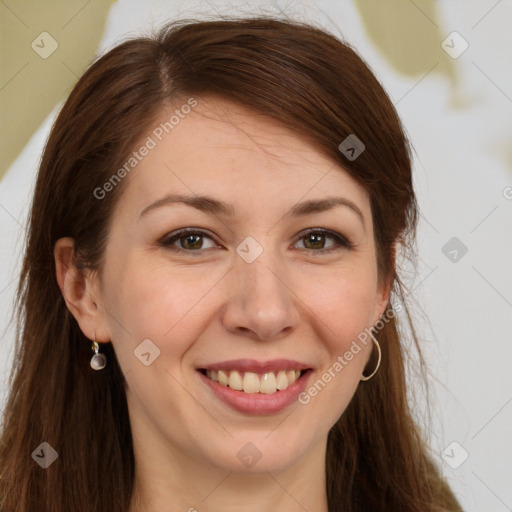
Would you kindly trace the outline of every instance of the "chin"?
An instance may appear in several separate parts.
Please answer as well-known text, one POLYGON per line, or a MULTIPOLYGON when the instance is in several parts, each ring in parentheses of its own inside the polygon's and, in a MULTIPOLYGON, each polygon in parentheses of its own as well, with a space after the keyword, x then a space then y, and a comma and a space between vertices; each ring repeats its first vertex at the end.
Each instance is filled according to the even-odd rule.
POLYGON ((262 431, 248 433, 241 435, 236 435, 225 444, 228 450, 222 450, 222 454, 217 453, 213 459, 213 464, 227 471, 245 474, 263 474, 268 472, 277 473, 287 470, 296 465, 305 454, 307 448, 303 439, 292 440, 289 435, 280 434, 277 432, 262 431))

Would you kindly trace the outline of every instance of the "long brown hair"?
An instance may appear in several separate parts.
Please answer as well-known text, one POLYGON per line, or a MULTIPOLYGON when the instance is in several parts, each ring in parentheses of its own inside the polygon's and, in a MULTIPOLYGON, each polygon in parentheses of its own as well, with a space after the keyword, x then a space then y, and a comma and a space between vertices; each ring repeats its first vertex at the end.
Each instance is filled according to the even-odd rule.
MULTIPOLYGON (((368 191, 372 209, 379 278, 392 283, 394 295, 406 304, 404 289, 395 268, 394 241, 410 247, 416 228, 417 208, 412 182, 409 147, 392 103, 369 68, 349 46, 320 29, 303 23, 261 17, 199 22, 185 20, 168 24, 155 35, 126 41, 96 60, 79 80, 59 114, 48 139, 39 170, 31 212, 26 251, 17 294, 18 327, 15 359, 0 441, 0 491, 3 512, 92 512, 126 512, 130 503, 134 478, 134 458, 123 376, 110 343, 104 349, 111 364, 102 372, 94 372, 89 368, 90 344, 67 308, 56 281, 53 250, 57 239, 67 236, 74 238, 77 268, 101 271, 111 215, 127 178, 100 200, 94 194, 126 160, 136 141, 147 132, 163 104, 180 98, 218 95, 276 119, 312 143, 341 166, 368 191), (44 471, 30 456, 45 441, 58 452, 58 459, 44 471), (348 159, 338 147, 351 133, 365 143, 365 150, 355 159, 348 159)), ((373 379, 359 386, 348 407, 328 434, 326 467, 329 512, 461 510, 429 454, 407 403, 403 352, 396 318, 392 318, 377 334, 382 350, 382 365, 373 379)), ((390 301, 386 314, 395 315, 390 301)))

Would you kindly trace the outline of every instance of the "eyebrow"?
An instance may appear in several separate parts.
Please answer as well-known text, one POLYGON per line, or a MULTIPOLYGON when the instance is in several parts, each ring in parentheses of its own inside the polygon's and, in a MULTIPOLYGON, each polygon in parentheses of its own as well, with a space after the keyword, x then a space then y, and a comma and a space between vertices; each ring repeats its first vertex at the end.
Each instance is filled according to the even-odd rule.
MULTIPOLYGON (((197 209, 203 212, 215 215, 234 216, 236 211, 233 206, 229 204, 207 196, 191 196, 180 194, 169 194, 164 197, 152 203, 140 212, 139 219, 149 212, 160 207, 177 203, 182 203, 197 209)), ((351 201, 345 198, 336 196, 332 196, 317 200, 309 200, 296 204, 286 213, 284 217, 309 215, 308 214, 327 211, 338 206, 343 206, 347 207, 355 213, 365 227, 365 220, 361 209, 351 201)))

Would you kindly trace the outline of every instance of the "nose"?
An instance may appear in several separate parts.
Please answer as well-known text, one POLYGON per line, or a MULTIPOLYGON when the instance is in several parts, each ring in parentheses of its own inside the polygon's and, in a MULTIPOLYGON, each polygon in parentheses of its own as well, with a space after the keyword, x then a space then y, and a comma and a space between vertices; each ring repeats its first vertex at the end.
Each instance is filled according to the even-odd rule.
POLYGON ((237 255, 233 269, 230 273, 225 287, 228 298, 222 316, 223 324, 228 331, 238 335, 249 336, 256 340, 276 340, 288 335, 296 329, 300 318, 300 313, 298 309, 299 300, 292 290, 289 273, 276 255, 265 250, 255 261, 249 263, 237 255))

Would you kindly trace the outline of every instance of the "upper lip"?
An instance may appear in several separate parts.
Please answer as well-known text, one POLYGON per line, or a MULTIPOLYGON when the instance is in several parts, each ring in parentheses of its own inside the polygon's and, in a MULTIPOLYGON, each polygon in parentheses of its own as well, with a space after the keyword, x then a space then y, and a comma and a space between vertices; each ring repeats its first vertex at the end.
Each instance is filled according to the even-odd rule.
POLYGON ((251 359, 234 359, 205 365, 198 368, 204 370, 221 370, 226 371, 237 370, 245 372, 263 373, 282 370, 303 370, 310 369, 311 366, 298 361, 287 359, 277 359, 265 361, 259 361, 251 359))

